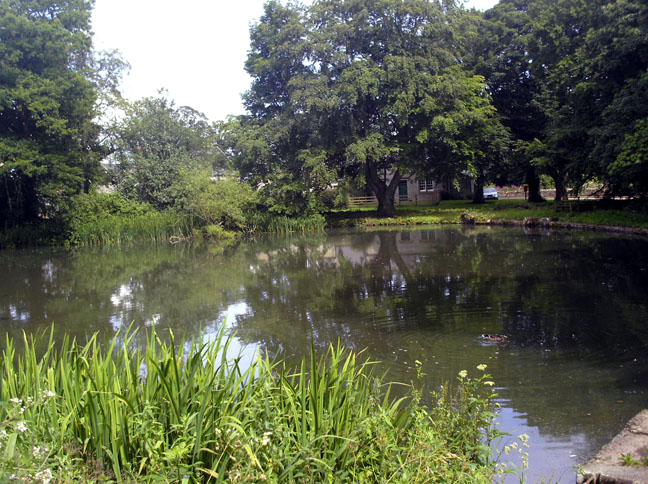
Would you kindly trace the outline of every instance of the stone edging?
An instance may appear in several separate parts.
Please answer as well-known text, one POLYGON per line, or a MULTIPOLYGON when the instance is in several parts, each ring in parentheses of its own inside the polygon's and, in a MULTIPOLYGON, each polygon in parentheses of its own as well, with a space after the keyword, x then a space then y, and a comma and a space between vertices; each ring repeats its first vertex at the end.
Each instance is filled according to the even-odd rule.
POLYGON ((491 224, 499 222, 505 225, 532 227, 542 227, 562 229, 590 231, 607 232, 642 235, 648 235, 648 229, 634 227, 630 227, 603 225, 590 224, 567 222, 562 222, 549 218, 538 218, 528 217, 521 220, 508 219, 499 221, 495 220, 487 222, 491 224))

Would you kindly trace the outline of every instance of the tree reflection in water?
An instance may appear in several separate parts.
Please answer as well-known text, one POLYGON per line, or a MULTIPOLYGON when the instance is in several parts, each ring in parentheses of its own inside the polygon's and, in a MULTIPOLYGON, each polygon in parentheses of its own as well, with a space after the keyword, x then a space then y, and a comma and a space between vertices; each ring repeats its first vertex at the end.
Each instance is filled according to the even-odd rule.
POLYGON ((428 388, 455 377, 458 371, 486 362, 497 383, 510 422, 524 431, 535 427, 543 442, 535 448, 559 446, 563 455, 576 454, 575 464, 583 462, 645 404, 648 387, 648 241, 642 238, 583 233, 555 233, 477 227, 407 231, 339 231, 322 234, 262 238, 222 250, 210 245, 113 248, 97 250, 0 251, 0 320, 6 332, 19 338, 23 329, 34 330, 56 322, 57 333, 67 332, 81 339, 98 330, 107 338, 129 325, 144 326, 153 323, 192 335, 214 331, 233 307, 230 324, 241 342, 256 346, 273 357, 300 357, 308 351, 311 335, 318 349, 338 341, 379 361, 394 380, 409 381, 414 379, 413 360, 424 362, 428 388), (478 338, 481 333, 501 333, 509 336, 504 344, 485 344, 478 338))

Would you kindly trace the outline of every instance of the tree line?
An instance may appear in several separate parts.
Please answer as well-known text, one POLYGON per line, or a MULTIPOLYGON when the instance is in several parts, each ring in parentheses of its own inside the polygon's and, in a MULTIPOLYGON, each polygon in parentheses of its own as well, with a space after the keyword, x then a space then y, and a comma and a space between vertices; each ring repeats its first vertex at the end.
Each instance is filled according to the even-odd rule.
POLYGON ((247 114, 212 123, 190 107, 177 107, 163 95, 128 103, 118 97, 119 79, 127 64, 115 53, 94 51, 90 21, 92 0, 0 0, 0 215, 2 229, 39 224, 63 232, 74 218, 78 197, 91 196, 99 185, 113 185, 123 200, 144 204, 152 210, 178 210, 217 226, 241 229, 253 213, 288 216, 318 213, 352 189, 375 193, 381 215, 392 215, 399 180, 412 174, 422 179, 450 180, 469 176, 475 184, 474 202, 482 202, 484 184, 528 184, 531 201, 540 201, 541 176, 550 177, 559 200, 595 180, 607 195, 646 199, 648 187, 648 5, 641 0, 502 0, 486 13, 466 9, 453 0, 317 0, 310 5, 269 0, 259 21, 250 28, 250 48, 245 67, 253 82, 243 98, 247 114), (121 114, 109 122, 107 113, 118 110, 121 114), (102 160, 112 162, 108 172, 102 168, 102 160))
POLYGON ((527 183, 532 201, 540 201, 540 174, 550 176, 556 188, 556 199, 566 199, 568 187, 578 192, 588 180, 600 182, 609 196, 646 197, 647 187, 646 125, 648 117, 648 4, 639 0, 503 0, 485 13, 464 9, 452 1, 405 0, 319 0, 309 7, 270 1, 260 22, 251 29, 251 51, 245 67, 254 80, 245 98, 248 114, 236 120, 244 133, 235 144, 249 178, 265 182, 269 190, 285 190, 286 183, 277 183, 276 176, 289 177, 293 190, 303 195, 318 186, 310 181, 352 179, 368 186, 380 202, 379 211, 387 215, 393 212, 393 200, 400 177, 410 174, 438 178, 467 174, 475 181, 475 201, 482 201, 483 183, 527 183))

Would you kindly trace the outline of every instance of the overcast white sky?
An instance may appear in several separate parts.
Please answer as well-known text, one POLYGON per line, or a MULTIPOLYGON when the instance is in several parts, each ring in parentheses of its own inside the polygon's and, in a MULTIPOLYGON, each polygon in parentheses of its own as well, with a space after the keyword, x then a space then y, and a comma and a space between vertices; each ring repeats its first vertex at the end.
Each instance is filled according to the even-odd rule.
MULTIPOLYGON (((228 114, 243 114, 240 96, 250 86, 250 79, 243 67, 249 45, 249 26, 262 15, 264 0, 96 0, 93 18, 94 43, 98 50, 118 49, 131 66, 130 72, 122 81, 122 93, 131 100, 156 95, 159 89, 165 88, 178 105, 188 105, 204 113, 212 121, 224 119, 228 114)), ((468 0, 465 5, 483 10, 492 7, 498 0, 468 0)))

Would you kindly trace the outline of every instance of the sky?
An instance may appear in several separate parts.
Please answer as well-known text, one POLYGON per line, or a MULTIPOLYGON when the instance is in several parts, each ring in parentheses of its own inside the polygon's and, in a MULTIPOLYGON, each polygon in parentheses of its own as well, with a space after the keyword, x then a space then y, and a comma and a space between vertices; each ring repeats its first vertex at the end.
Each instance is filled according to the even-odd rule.
MULTIPOLYGON (((240 95, 249 88, 251 80, 243 68, 249 46, 249 27, 262 16, 264 0, 96 0, 92 18, 95 49, 100 50, 119 50, 123 59, 131 65, 122 82, 122 95, 131 100, 157 95, 159 89, 167 89, 167 97, 174 100, 177 106, 185 105, 201 111, 212 121, 225 119, 229 115, 244 114, 240 95)), ((468 0, 465 5, 483 10, 492 7, 498 0, 468 0)))

